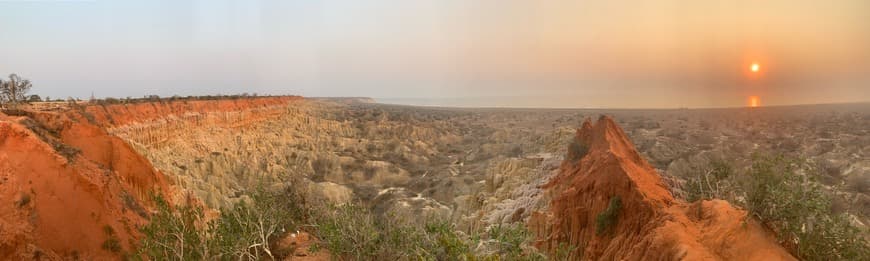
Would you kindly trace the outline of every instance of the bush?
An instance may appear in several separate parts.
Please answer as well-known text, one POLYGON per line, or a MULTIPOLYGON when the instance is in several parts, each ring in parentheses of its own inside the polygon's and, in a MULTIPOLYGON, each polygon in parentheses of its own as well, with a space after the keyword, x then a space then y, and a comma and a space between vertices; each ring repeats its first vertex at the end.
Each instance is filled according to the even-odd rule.
POLYGON ((314 218, 316 230, 315 234, 322 240, 320 244, 332 254, 341 257, 358 260, 378 259, 382 260, 397 259, 410 259, 425 254, 420 251, 422 247, 419 243, 423 241, 423 235, 419 230, 403 224, 394 219, 378 219, 364 207, 352 204, 340 206, 327 207, 318 211, 318 216, 314 218))
POLYGON ((282 236, 284 231, 294 231, 297 225, 296 220, 302 220, 302 211, 298 204, 299 199, 291 190, 283 193, 271 193, 260 188, 251 193, 251 202, 242 201, 227 209, 223 209, 219 219, 211 223, 209 229, 217 256, 224 257, 229 256, 237 260, 241 259, 258 260, 267 257, 274 259, 276 255, 270 247, 270 243, 282 236))
POLYGON ((831 201, 818 184, 797 173, 799 166, 797 161, 778 156, 756 156, 750 169, 746 195, 746 206, 752 214, 774 229, 783 245, 795 255, 805 260, 870 260, 870 248, 862 232, 850 224, 847 217, 843 215, 835 215, 831 213, 831 201))
POLYGON ((576 163, 585 156, 588 152, 588 146, 582 143, 575 138, 571 142, 568 147, 568 152, 567 157, 570 162, 576 163))
POLYGON ((154 200, 157 212, 151 216, 149 223, 140 229, 144 237, 140 243, 137 255, 138 259, 147 260, 203 260, 210 256, 207 240, 207 230, 203 227, 205 223, 202 206, 180 206, 173 208, 161 196, 154 196, 154 200))
POLYGON ((474 234, 470 236, 458 231, 452 223, 444 221, 431 221, 420 224, 415 224, 394 216, 379 218, 362 206, 351 205, 335 206, 319 211, 321 215, 314 218, 316 230, 315 234, 322 240, 319 246, 328 250, 339 259, 360 260, 489 260, 501 258, 509 260, 540 260, 544 257, 536 251, 520 247, 530 239, 530 235, 522 224, 491 227, 487 235, 474 234), (489 243, 488 252, 477 249, 482 243, 489 243))
MULTIPOLYGON (((523 244, 527 243, 529 239, 532 236, 523 223, 515 223, 508 225, 501 225, 501 224, 491 227, 488 233, 489 238, 499 243, 500 249, 498 255, 508 260, 522 260, 545 259, 544 256, 536 252, 529 253, 522 248, 523 244)), ((560 256, 561 252, 558 251, 563 249, 561 244, 560 247, 556 252, 556 256, 560 256)))
POLYGON ((144 235, 135 258, 145 260, 242 260, 279 259, 270 247, 272 243, 286 232, 294 230, 297 224, 293 221, 304 220, 298 196, 291 191, 269 192, 261 188, 250 193, 251 202, 242 201, 230 208, 223 209, 219 217, 208 222, 200 205, 186 205, 171 207, 162 197, 154 196, 157 212, 151 216, 149 223, 140 229, 144 235))
MULTIPOLYGON (((503 257, 509 260, 543 260, 544 256, 533 249, 525 246, 531 237, 522 224, 492 227, 486 234, 474 234, 470 236, 458 231, 452 223, 444 221, 417 222, 392 215, 378 216, 362 206, 352 204, 308 209, 298 196, 290 191, 268 192, 261 189, 250 193, 251 200, 239 202, 235 206, 222 210, 220 216, 210 222, 206 218, 202 207, 189 205, 171 206, 162 198, 155 197, 157 212, 150 217, 150 223, 141 228, 143 235, 138 251, 132 258, 143 260, 245 260, 282 259, 284 253, 278 253, 270 246, 283 236, 283 231, 294 231, 303 224, 310 224, 310 232, 321 240, 308 250, 327 249, 336 259, 368 260, 495 260, 503 257), (486 248, 481 250, 482 242, 486 248)), ((111 249, 115 243, 107 241, 104 245, 111 249)))
POLYGON ((608 207, 603 211, 597 215, 596 220, 596 235, 602 235, 613 231, 613 228, 616 224, 618 220, 618 216, 622 206, 621 197, 617 196, 611 198, 608 207))
POLYGON ((693 176, 687 177, 686 182, 683 186, 683 189, 686 193, 686 200, 692 202, 703 199, 708 199, 717 198, 730 200, 731 198, 726 194, 733 189, 731 183, 728 179, 733 176, 733 168, 727 163, 723 161, 713 161, 707 166, 693 169, 693 176))
POLYGON ((421 242, 422 252, 428 254, 426 257, 430 259, 449 260, 473 259, 472 246, 469 242, 476 241, 465 237, 461 234, 457 233, 455 226, 447 222, 440 221, 436 222, 430 222, 425 225, 424 236, 425 240, 421 242))

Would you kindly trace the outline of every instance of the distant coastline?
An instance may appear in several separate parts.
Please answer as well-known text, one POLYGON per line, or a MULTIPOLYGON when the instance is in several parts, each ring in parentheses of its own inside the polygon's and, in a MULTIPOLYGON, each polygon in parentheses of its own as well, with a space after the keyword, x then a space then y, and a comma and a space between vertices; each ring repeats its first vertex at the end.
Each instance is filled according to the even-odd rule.
MULTIPOLYGON (((585 109, 644 110, 698 109, 719 109, 746 108, 746 106, 740 105, 704 106, 649 107, 621 107, 605 106, 593 104, 586 106, 562 106, 566 102, 555 102, 550 105, 541 104, 543 102, 531 101, 525 97, 469 97, 467 98, 370 98, 376 102, 384 104, 437 107, 478 108, 518 108, 533 109, 537 108, 544 109, 585 109)), ((866 106, 870 107, 870 101, 856 101, 852 102, 817 103, 795 104, 767 105, 761 108, 794 107, 828 105, 851 105, 866 106)))

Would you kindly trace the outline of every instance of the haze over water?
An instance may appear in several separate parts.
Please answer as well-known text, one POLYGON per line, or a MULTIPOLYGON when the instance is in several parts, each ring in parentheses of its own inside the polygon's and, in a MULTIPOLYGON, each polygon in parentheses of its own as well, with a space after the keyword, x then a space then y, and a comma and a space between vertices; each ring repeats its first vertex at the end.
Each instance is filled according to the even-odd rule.
POLYGON ((54 98, 98 96, 195 95, 243 93, 298 94, 309 96, 363 96, 418 105, 425 100, 452 101, 447 105, 464 106, 655 108, 746 106, 750 97, 758 96, 762 105, 773 105, 870 101, 870 1, 843 1, 413 1, 96 1, 0 1, 0 74, 17 73, 34 81, 33 93, 54 98), (759 72, 750 72, 752 62, 759 64, 759 72))

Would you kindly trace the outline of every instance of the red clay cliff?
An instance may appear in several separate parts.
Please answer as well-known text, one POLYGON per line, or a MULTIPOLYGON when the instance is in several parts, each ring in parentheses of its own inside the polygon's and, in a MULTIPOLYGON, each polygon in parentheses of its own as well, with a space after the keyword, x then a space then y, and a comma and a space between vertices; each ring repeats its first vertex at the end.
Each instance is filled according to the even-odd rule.
POLYGON ((256 114, 270 113, 265 109, 282 105, 301 97, 276 97, 198 101, 190 100, 103 105, 77 105, 57 112, 26 110, 16 111, 13 116, 0 113, 0 260, 117 260, 126 252, 131 252, 139 236, 138 227, 146 222, 149 211, 153 206, 152 195, 161 195, 171 200, 175 193, 169 181, 147 160, 122 139, 109 133, 109 128, 141 122, 160 120, 165 117, 182 117, 186 114, 237 112, 256 114))

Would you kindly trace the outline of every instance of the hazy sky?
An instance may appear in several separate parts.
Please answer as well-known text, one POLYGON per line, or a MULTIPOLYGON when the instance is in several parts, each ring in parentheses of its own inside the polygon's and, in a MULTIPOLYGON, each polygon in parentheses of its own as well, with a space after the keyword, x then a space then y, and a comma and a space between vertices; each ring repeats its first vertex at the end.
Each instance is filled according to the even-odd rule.
POLYGON ((228 94, 246 92, 316 96, 362 96, 413 101, 445 100, 457 105, 568 107, 697 107, 745 105, 748 96, 760 96, 763 105, 870 101, 870 1, 797 1, 506 1, 408 1, 219 1, 0 0, 0 75, 16 72, 35 82, 33 93, 55 97, 115 96, 228 94), (760 62, 760 73, 749 73, 751 62, 760 62))

